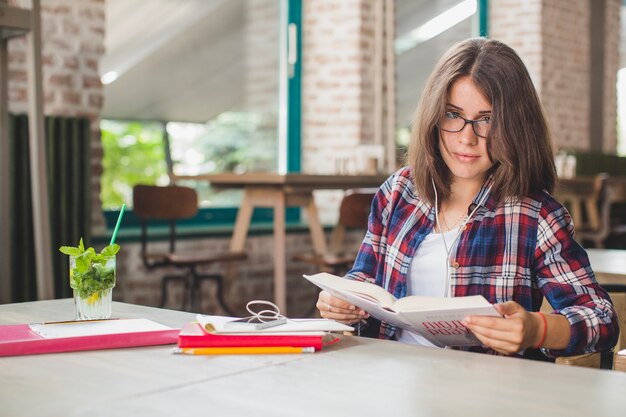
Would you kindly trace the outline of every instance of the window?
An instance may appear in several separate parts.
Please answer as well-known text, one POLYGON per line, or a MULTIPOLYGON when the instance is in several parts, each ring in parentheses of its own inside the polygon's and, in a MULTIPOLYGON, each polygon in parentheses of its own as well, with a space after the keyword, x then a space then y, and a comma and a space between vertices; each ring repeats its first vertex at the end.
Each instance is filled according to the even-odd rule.
POLYGON ((486 1, 468 0, 396 0, 396 39, 395 43, 397 72, 397 102, 396 141, 399 147, 407 147, 410 136, 410 125, 425 82, 440 56, 454 43, 473 36, 486 35, 486 1))
POLYGON ((139 183, 148 184, 167 184, 168 179, 163 142, 163 124, 155 122, 136 122, 105 120, 101 120, 101 137, 104 156, 103 161, 103 173, 101 177, 101 201, 104 209, 117 209, 124 203, 132 202, 132 186, 139 183))
MULTIPOLYGON (((182 176, 226 172, 269 172, 276 171, 277 161, 276 139, 277 135, 275 119, 265 123, 261 114, 252 112, 237 112, 233 111, 224 113, 204 124, 173 122, 168 123, 166 127, 173 173, 182 176)), ((234 190, 223 190, 217 195, 206 182, 190 181, 177 181, 178 184, 185 184, 197 189, 201 207, 222 206, 233 206, 239 203, 240 193, 234 190)))
MULTIPOLYGON (((107 0, 106 54, 101 63, 105 105, 102 112, 102 124, 104 155, 101 198, 104 210, 113 210, 132 201, 132 186, 138 183, 168 184, 170 175, 192 175, 225 172, 281 171, 283 165, 291 171, 299 170, 299 138, 299 131, 299 64, 286 60, 294 25, 300 25, 301 0, 233 0, 226 2, 202 0, 187 0, 154 3, 137 0, 107 0)), ((191 185, 197 189, 202 207, 236 207, 241 195, 233 191, 214 192, 206 183, 177 181, 180 185, 191 185)))

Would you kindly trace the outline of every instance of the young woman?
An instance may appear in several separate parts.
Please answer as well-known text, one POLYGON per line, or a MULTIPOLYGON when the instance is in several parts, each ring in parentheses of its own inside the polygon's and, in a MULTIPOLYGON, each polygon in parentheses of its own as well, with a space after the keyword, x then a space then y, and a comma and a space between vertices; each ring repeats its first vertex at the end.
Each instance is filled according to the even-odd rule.
MULTIPOLYGON (((503 317, 469 316, 464 323, 485 346, 477 350, 513 354, 540 347, 548 357, 611 350, 619 332, 615 312, 607 293, 597 284, 585 252, 573 237, 573 226, 567 210, 551 196, 557 180, 550 136, 540 102, 524 64, 511 48, 498 41, 476 38, 457 43, 440 60, 426 84, 416 114, 408 156, 408 167, 399 170, 380 187, 373 201, 368 230, 354 265, 347 278, 374 282, 400 298, 408 295, 449 296, 459 297, 480 294, 496 306, 503 317), (545 316, 538 312, 544 296, 555 311, 545 316)), ((368 317, 366 313, 322 291, 316 304, 322 316, 352 324, 368 317)), ((379 337, 427 345, 428 341, 413 333, 381 323, 379 337)))

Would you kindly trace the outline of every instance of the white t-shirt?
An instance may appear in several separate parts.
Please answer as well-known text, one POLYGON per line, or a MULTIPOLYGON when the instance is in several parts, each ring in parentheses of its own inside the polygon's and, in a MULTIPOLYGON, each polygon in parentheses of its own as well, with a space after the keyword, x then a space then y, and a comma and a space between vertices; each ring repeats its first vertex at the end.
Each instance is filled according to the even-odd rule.
MULTIPOLYGON (((423 241, 418 248, 416 253, 409 267, 407 279, 407 296, 414 295, 437 297, 443 297, 445 292, 448 256, 441 233, 430 233, 423 241)), ((409 331, 398 329, 396 337, 398 341, 411 344, 416 344, 428 346, 435 346, 426 339, 419 335, 409 331)), ((459 234, 460 228, 455 228, 443 234, 448 248, 451 247, 459 234)))

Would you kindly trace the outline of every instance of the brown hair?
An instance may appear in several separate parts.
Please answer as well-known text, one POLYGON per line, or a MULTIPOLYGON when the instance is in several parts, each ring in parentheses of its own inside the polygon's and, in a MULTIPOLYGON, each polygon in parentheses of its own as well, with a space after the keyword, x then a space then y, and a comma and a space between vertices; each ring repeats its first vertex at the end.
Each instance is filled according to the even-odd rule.
POLYGON ((450 195, 451 174, 440 153, 438 124, 445 112, 445 107, 451 85, 462 76, 469 76, 492 106, 491 127, 487 139, 487 148, 490 159, 495 163, 489 171, 494 180, 492 190, 499 202, 509 198, 520 199, 535 191, 545 190, 553 192, 557 179, 550 135, 541 104, 526 67, 513 49, 498 41, 484 38, 472 38, 456 44, 444 54, 427 80, 415 116, 407 158, 414 174, 416 190, 421 197, 434 204, 433 181, 440 199, 446 199, 450 195))

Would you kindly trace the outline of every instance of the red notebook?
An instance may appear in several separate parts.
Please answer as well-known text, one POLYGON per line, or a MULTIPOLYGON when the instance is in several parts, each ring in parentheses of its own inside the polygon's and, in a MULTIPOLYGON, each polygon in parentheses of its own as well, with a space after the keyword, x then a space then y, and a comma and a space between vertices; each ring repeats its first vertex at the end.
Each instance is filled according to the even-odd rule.
POLYGON ((324 333, 320 332, 311 334, 284 334, 280 335, 274 334, 249 333, 245 334, 215 334, 207 333, 197 322, 192 322, 184 325, 179 334, 178 341, 178 346, 182 348, 215 347, 269 347, 280 346, 303 347, 313 347, 317 351, 321 350, 323 345, 331 344, 332 342, 326 342, 324 333))
MULTIPOLYGON (((55 329, 55 333, 49 339, 33 331, 29 324, 7 325, 0 325, 0 356, 6 356, 62 352, 92 350, 145 346, 172 344, 177 342, 179 329, 173 329, 148 320, 133 322, 141 324, 141 331, 132 331, 132 326, 128 327, 126 320, 132 319, 121 319, 110 321, 115 322, 114 326, 126 325, 124 330, 112 333, 65 337, 55 329), (144 330, 150 329, 153 324, 154 330, 144 330)), ((88 325, 89 321, 77 325, 88 325)))

